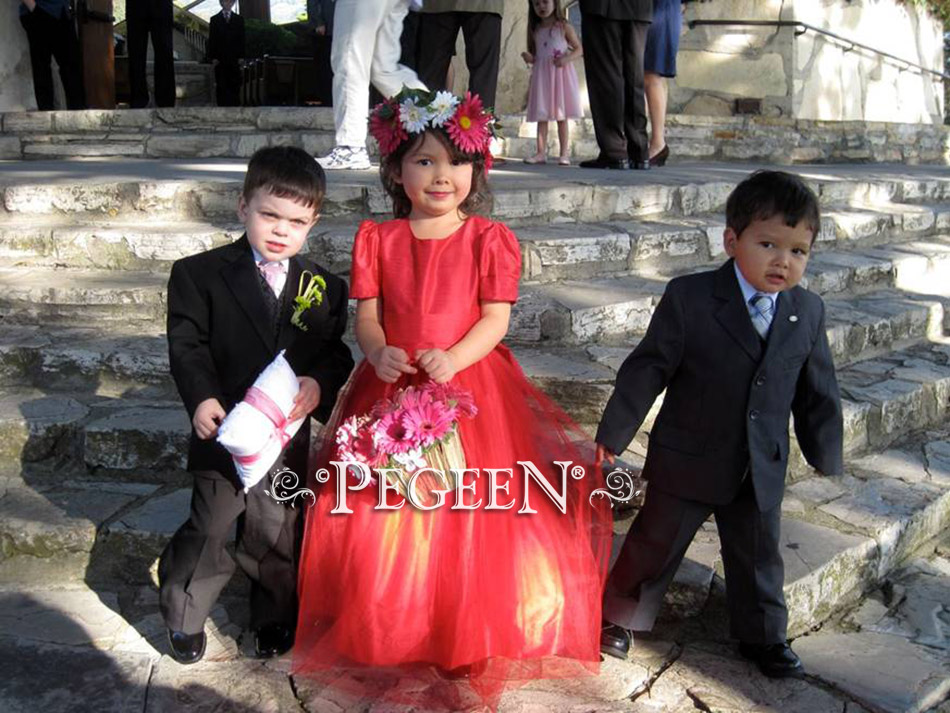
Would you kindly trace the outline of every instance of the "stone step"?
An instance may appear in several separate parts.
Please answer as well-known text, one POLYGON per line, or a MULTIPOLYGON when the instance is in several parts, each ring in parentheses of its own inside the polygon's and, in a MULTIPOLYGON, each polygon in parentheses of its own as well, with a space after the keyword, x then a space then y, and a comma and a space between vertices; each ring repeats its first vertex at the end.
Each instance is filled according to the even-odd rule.
POLYGON ((33 388, 15 387, 0 391, 0 443, 0 464, 7 466, 18 464, 29 473, 54 473, 66 467, 78 474, 90 475, 118 472, 121 480, 129 474, 161 480, 166 473, 184 468, 191 424, 179 400, 137 399, 132 397, 112 398, 86 393, 50 393, 33 388))
MULTIPOLYGON (((183 106, 159 109, 34 112, 10 112, 0 115, 0 159, 127 155, 139 157, 247 157, 257 148, 267 145, 296 145, 314 154, 324 153, 333 143, 332 109, 309 107, 241 107, 183 106)), ((694 160, 759 161, 777 164, 817 162, 850 162, 946 163, 947 130, 940 126, 859 122, 820 122, 778 117, 746 116, 702 116, 673 114, 666 117, 665 129, 672 149, 671 162, 694 160)), ((535 153, 537 125, 520 115, 501 117, 503 154, 522 159, 535 153)), ((599 152, 590 118, 571 121, 570 154, 576 159, 596 156, 599 152)), ((207 93, 207 66, 195 66, 206 74, 192 76, 194 87, 184 84, 185 104, 189 103, 188 93, 207 93)), ((549 151, 553 157, 559 150, 555 130, 549 132, 549 151)), ((369 140, 368 149, 375 151, 375 141, 369 140)))
MULTIPOLYGON (((515 229, 522 248, 522 276, 525 281, 542 282, 595 277, 654 269, 672 269, 700 265, 722 257, 722 217, 709 214, 687 218, 608 223, 525 226, 515 229)), ((81 224, 71 221, 12 221, 0 227, 0 258, 6 265, 165 271, 172 261, 237 239, 244 231, 239 222, 222 220, 210 221, 174 221, 166 223, 122 224, 103 221, 81 224)), ((815 258, 821 260, 829 250, 852 250, 917 239, 950 244, 944 237, 950 228, 950 208, 914 205, 894 205, 875 210, 833 209, 825 212, 815 258)), ((359 222, 342 217, 320 221, 312 231, 305 250, 335 272, 348 272, 353 241, 359 222)))
MULTIPOLYGON (((113 159, 75 162, 53 161, 15 163, 5 167, 0 182, 0 225, 30 219, 40 224, 65 217, 88 223, 104 219, 114 222, 167 224, 170 220, 233 220, 245 163, 208 159, 183 160, 113 159)), ((514 225, 634 220, 647 216, 721 214, 728 194, 749 171, 725 164, 691 164, 650 172, 628 171, 590 171, 577 168, 529 167, 511 162, 493 174, 494 218, 514 225)), ((823 206, 863 208, 893 204, 942 204, 950 198, 950 179, 936 169, 925 167, 808 166, 801 169, 818 193, 823 206)), ((331 173, 323 214, 328 217, 346 216, 350 219, 391 214, 391 202, 384 192, 374 169, 331 173)), ((935 221, 935 216, 911 217, 913 225, 935 221)))
MULTIPOLYGON (((522 230, 523 275, 527 277, 536 266, 530 259, 539 249, 548 250, 557 271, 571 270, 575 279, 586 271, 598 274, 596 280, 547 282, 526 281, 512 313, 511 341, 581 343, 593 338, 613 340, 644 331, 666 282, 677 274, 711 265, 706 253, 682 257, 683 263, 670 267, 677 249, 668 241, 664 267, 651 264, 645 252, 631 262, 628 233, 597 233, 602 228, 587 226, 562 229, 556 226, 548 231, 529 229, 522 230), (609 276, 610 268, 636 273, 609 276), (536 237, 556 234, 561 237, 553 240, 536 237), (570 244, 552 247, 560 239, 570 244), (703 258, 705 265, 689 264, 703 258)), ((151 323, 147 330, 158 331, 164 321, 168 260, 182 251, 193 251, 231 240, 238 233, 206 228, 204 233, 174 235, 176 246, 171 247, 153 232, 136 234, 143 240, 133 249, 119 230, 104 242, 80 229, 76 243, 63 248, 65 255, 79 243, 87 251, 76 261, 96 260, 100 267, 60 268, 59 257, 48 258, 53 264, 24 264, 16 257, 0 258, 0 277, 8 287, 0 297, 0 314, 7 324, 88 323, 89 319, 151 323)), ((950 263, 950 236, 939 235, 847 251, 819 250, 809 264, 803 284, 827 298, 896 287, 915 293, 943 294, 950 263)), ((325 232, 312 236, 308 251, 338 273, 349 269, 350 229, 331 222, 325 232)), ((659 235, 670 237, 670 233, 642 233, 638 236, 648 241, 659 235)), ((686 229, 681 235, 699 234, 699 229, 686 229)))
MULTIPOLYGON (((796 164, 813 162, 850 163, 857 162, 918 162, 946 163, 946 128, 937 126, 882 124, 867 122, 826 122, 777 117, 747 116, 705 116, 685 114, 671 114, 666 117, 664 128, 671 151, 669 162, 673 164, 686 160, 756 161, 775 164, 796 164)), ((502 117, 505 155, 522 159, 536 154, 537 123, 526 121, 523 115, 502 117)), ((570 121, 570 155, 576 159, 599 155, 592 119, 586 118, 570 121)), ((557 157, 560 149, 555 127, 549 123, 548 156, 557 157)))
POLYGON ((136 322, 157 325, 164 321, 166 296, 167 275, 153 272, 75 269, 63 270, 52 268, 21 268, 0 266, 0 281, 5 286, 0 299, 0 316, 6 324, 64 323, 73 325, 136 322))
POLYGON ((5 386, 42 388, 46 391, 61 391, 102 396, 177 400, 178 396, 169 373, 167 339, 159 328, 153 335, 137 329, 134 334, 118 331, 113 334, 102 326, 95 328, 66 327, 62 329, 50 330, 34 326, 19 327, 7 326, 0 334, 0 382, 5 386))
MULTIPOLYGON (((610 344, 644 333, 671 274, 653 277, 634 275, 577 282, 565 282, 524 286, 513 309, 508 339, 520 343, 585 344, 595 342, 610 344)), ((836 264, 828 262, 812 266, 814 272, 808 276, 808 285, 831 302, 829 316, 833 321, 836 308, 848 311, 843 318, 850 316, 853 302, 867 304, 873 313, 881 314, 872 297, 879 293, 906 305, 917 302, 939 307, 948 296, 945 285, 950 265, 950 253, 945 255, 939 247, 939 260, 926 263, 926 269, 916 273, 914 283, 908 282, 912 269, 921 267, 918 256, 912 256, 906 266, 908 271, 900 283, 908 288, 900 292, 890 289, 893 273, 887 264, 872 258, 858 258, 836 264), (827 266, 830 272, 819 272, 827 266)), ((942 324, 943 315, 935 312, 936 324, 942 324)))

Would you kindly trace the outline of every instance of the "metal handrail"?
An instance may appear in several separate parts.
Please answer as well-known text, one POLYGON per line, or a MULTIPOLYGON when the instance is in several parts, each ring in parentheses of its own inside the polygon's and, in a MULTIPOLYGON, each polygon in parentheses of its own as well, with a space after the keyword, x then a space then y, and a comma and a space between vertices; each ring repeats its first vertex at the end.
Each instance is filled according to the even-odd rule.
POLYGON ((793 20, 718 20, 691 20, 688 24, 690 29, 700 26, 746 26, 791 27, 800 28, 795 31, 796 37, 810 31, 831 37, 840 42, 850 45, 845 52, 858 48, 877 54, 904 65, 908 68, 914 68, 923 73, 928 73, 936 76, 944 80, 950 80, 950 75, 909 61, 878 49, 850 39, 811 24, 793 20))

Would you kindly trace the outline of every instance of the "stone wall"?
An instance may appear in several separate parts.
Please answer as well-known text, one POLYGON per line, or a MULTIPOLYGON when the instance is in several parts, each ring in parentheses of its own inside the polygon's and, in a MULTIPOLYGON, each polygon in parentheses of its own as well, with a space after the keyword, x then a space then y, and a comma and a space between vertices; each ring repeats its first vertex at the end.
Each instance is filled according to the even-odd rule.
POLYGON ((32 76, 26 35, 19 21, 19 2, 0 2, 0 111, 18 111, 36 109, 32 83, 32 76))
MULTIPOLYGON (((737 98, 761 99, 763 115, 786 116, 800 119, 926 123, 943 123, 944 111, 941 82, 937 78, 910 70, 898 63, 810 32, 796 36, 794 28, 697 27, 691 30, 684 22, 676 79, 671 82, 670 112, 706 115, 731 115, 737 98)), ((820 27, 922 65, 939 70, 943 67, 942 27, 937 21, 910 5, 891 0, 720 0, 688 4, 686 19, 796 20, 820 27)))

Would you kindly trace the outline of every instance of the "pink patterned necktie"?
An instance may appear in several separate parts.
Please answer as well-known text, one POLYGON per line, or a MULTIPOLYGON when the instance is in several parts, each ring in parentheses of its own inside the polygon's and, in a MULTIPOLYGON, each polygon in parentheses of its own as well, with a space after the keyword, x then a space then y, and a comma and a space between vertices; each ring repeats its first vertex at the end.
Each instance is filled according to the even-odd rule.
POLYGON ((279 295, 280 279, 284 273, 284 265, 280 262, 260 262, 258 266, 266 281, 275 295, 279 295))

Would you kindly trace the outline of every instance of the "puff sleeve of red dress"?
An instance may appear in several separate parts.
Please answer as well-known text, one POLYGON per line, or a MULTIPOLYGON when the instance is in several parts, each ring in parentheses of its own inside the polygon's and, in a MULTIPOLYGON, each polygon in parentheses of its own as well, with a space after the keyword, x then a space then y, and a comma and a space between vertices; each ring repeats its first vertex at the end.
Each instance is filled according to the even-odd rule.
POLYGON ((479 255, 479 299, 483 301, 500 301, 513 303, 517 301, 518 293, 518 284, 521 268, 521 257, 519 243, 513 232, 502 223, 492 223, 483 235, 479 255))
POLYGON ((350 278, 350 297, 354 299, 365 299, 378 297, 380 293, 379 226, 371 220, 361 222, 354 240, 350 278))

